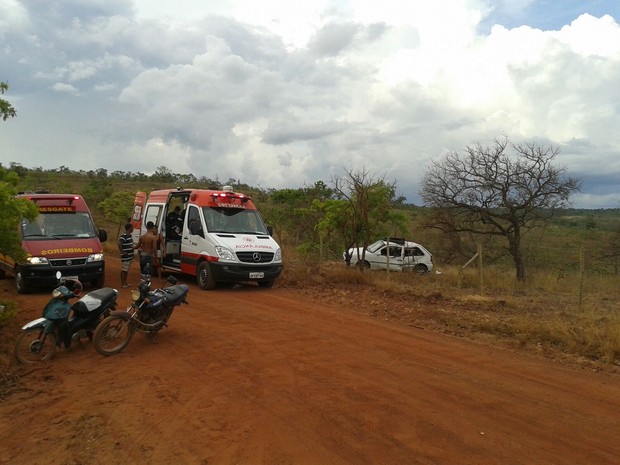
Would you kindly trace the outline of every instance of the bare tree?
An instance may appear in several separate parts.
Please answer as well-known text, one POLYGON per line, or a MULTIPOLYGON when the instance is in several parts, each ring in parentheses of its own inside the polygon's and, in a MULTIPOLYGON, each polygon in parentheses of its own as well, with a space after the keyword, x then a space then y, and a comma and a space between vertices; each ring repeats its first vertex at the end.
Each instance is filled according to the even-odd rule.
POLYGON ((539 225, 553 216, 557 209, 569 206, 569 196, 580 189, 580 180, 566 176, 566 168, 554 166, 553 161, 560 151, 557 146, 542 146, 535 143, 513 144, 505 137, 494 141, 493 147, 474 146, 467 147, 463 156, 455 152, 448 153, 442 160, 433 162, 423 178, 421 195, 427 206, 434 207, 432 219, 433 225, 445 231, 469 232, 474 234, 503 236, 508 243, 507 249, 514 261, 517 280, 525 280, 525 272, 521 249, 521 239, 523 230, 539 225))

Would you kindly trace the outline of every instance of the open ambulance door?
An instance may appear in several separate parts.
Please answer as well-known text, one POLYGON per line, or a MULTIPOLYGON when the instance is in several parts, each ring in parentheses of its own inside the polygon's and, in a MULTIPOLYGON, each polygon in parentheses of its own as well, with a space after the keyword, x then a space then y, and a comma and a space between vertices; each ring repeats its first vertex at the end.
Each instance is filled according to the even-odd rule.
POLYGON ((144 212, 147 196, 145 192, 137 192, 134 201, 134 205, 132 211, 132 215, 130 220, 133 227, 133 231, 132 236, 134 243, 138 243, 141 233, 144 212))

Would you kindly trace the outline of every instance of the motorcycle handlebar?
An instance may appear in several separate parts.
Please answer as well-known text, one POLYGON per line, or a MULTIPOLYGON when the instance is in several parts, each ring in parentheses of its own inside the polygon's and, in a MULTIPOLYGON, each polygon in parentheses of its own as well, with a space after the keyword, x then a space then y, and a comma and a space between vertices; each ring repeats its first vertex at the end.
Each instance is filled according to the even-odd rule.
POLYGON ((78 296, 80 295, 82 290, 83 290, 83 286, 79 279, 63 278, 60 279, 60 284, 63 285, 69 289, 74 295, 74 296, 78 296))

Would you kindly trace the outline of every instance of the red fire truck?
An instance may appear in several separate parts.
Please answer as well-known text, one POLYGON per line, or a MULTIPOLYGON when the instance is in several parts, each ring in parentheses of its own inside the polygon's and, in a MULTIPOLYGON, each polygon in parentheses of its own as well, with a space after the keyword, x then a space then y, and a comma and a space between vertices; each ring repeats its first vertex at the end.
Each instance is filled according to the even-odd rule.
POLYGON ((40 215, 31 222, 23 218, 19 226, 22 239, 22 246, 28 255, 24 263, 17 263, 8 257, 0 255, 0 273, 9 273, 15 276, 16 288, 19 293, 25 293, 35 287, 52 286, 57 284, 56 272, 60 271, 65 278, 76 277, 82 282, 90 284, 94 287, 103 287, 105 279, 105 266, 102 242, 107 241, 107 232, 102 229, 97 230, 87 205, 81 196, 73 194, 56 194, 26 193, 18 196, 29 200, 36 204, 40 215))

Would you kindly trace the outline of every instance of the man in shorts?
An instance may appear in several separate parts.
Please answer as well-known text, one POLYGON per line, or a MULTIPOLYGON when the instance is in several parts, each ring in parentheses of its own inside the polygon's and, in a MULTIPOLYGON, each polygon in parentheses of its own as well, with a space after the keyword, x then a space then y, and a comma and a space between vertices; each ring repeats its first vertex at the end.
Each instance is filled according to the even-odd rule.
POLYGON ((129 287, 128 281, 128 273, 134 257, 134 246, 132 236, 133 228, 130 222, 125 225, 125 233, 120 236, 118 240, 118 246, 121 258, 121 273, 120 271, 121 284, 123 288, 129 287))
POLYGON ((147 224, 147 232, 141 236, 138 243, 138 248, 140 251, 140 261, 141 279, 143 280, 150 281, 155 259, 157 258, 158 242, 158 237, 155 224, 150 220, 147 224))

